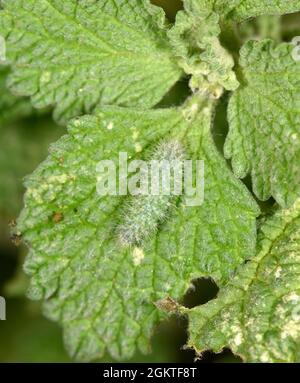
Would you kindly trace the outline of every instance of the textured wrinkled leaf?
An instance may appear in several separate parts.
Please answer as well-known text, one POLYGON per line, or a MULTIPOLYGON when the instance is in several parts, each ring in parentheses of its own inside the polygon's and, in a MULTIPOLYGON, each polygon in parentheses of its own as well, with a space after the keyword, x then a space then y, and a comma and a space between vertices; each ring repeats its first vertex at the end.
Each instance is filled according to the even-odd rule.
POLYGON ((150 4, 149 0, 111 0, 107 1, 87 0, 78 1, 74 0, 4 0, 0 20, 0 33, 6 38, 7 48, 7 57, 13 64, 13 72, 9 84, 13 91, 23 95, 31 96, 33 105, 39 108, 55 104, 54 116, 59 122, 64 122, 69 118, 93 111, 97 105, 114 104, 125 106, 151 107, 158 103, 165 94, 181 75, 181 71, 172 58, 166 36, 164 15, 161 9, 150 4))
POLYGON ((295 61, 292 56, 293 45, 285 43, 278 45, 270 40, 259 42, 249 42, 242 48, 240 63, 242 69, 241 80, 243 84, 230 100, 228 115, 230 130, 225 146, 225 156, 232 159, 233 170, 238 177, 243 178, 250 172, 253 182, 253 189, 258 198, 265 200, 273 196, 278 203, 283 206, 291 204, 300 194, 300 170, 299 166, 300 156, 300 93, 299 89, 300 77, 300 62, 295 61))
POLYGON ((209 349, 219 353, 224 347, 230 347, 233 352, 241 356, 247 362, 299 362, 300 356, 300 283, 299 279, 300 237, 300 202, 298 198, 294 205, 288 209, 277 211, 273 217, 267 219, 261 228, 259 239, 258 254, 252 261, 240 267, 235 277, 225 288, 221 289, 217 298, 206 304, 187 311, 189 318, 189 338, 188 345, 195 348, 199 353, 209 349))
POLYGON ((233 71, 234 61, 230 54, 222 46, 219 40, 221 29, 219 25, 219 15, 213 11, 213 5, 196 0, 184 0, 184 10, 177 13, 175 26, 167 33, 174 50, 174 54, 180 58, 179 63, 187 74, 193 75, 190 84, 192 89, 200 89, 204 93, 212 93, 216 98, 221 94, 220 86, 228 90, 235 90, 239 84, 233 71))
POLYGON ((256 238, 255 217, 259 214, 257 206, 247 189, 234 177, 214 146, 210 131, 213 106, 209 105, 197 113, 198 104, 192 100, 184 109, 141 111, 112 107, 103 108, 96 116, 88 116, 76 119, 70 123, 67 135, 51 147, 51 154, 26 182, 25 208, 19 217, 18 228, 31 249, 25 266, 26 272, 32 276, 30 294, 32 299, 45 299, 45 312, 49 317, 62 323, 65 331, 65 341, 71 354, 82 361, 100 358, 108 350, 113 357, 120 359, 132 356, 136 348, 147 353, 153 329, 163 315, 153 304, 169 296, 176 300, 181 298, 193 279, 200 276, 212 276, 220 283, 225 283, 231 276, 237 266, 254 253, 256 238), (103 159, 112 159, 118 164, 119 151, 127 152, 131 159, 144 158, 148 149, 164 138, 171 139, 176 137, 187 148, 190 159, 205 159, 205 200, 203 206, 193 207, 184 206, 183 200, 172 212, 168 220, 161 225, 160 230, 141 247, 125 248, 119 244, 115 230, 121 219, 121 208, 128 197, 100 197, 96 190, 96 164, 103 159))
MULTIPOLYGON (((233 0, 228 8, 231 8, 230 18, 239 21, 248 18, 266 14, 275 15, 281 15, 296 12, 300 10, 300 0, 233 0)), ((224 6, 222 0, 218 0, 217 5, 221 10, 224 6)))
POLYGON ((222 44, 226 43, 230 47, 234 49, 235 40, 240 38, 240 36, 236 36, 234 31, 236 27, 235 23, 255 16, 266 15, 280 15, 291 12, 295 12, 300 10, 300 0, 288 1, 277 1, 245 0, 247 1, 234 0, 229 2, 210 0, 183 0, 184 10, 178 12, 175 25, 168 33, 169 38, 173 47, 174 53, 179 59, 179 64, 187 74, 192 76, 190 85, 193 90, 199 89, 204 93, 208 93, 217 98, 222 92, 222 87, 228 90, 234 90, 238 88, 239 83, 233 70, 234 65, 234 61, 231 55, 220 42, 221 30, 222 32, 222 44))
POLYGON ((232 0, 228 1, 220 0, 194 0, 210 9, 218 13, 222 17, 223 21, 226 19, 237 21, 241 21, 251 17, 256 17, 262 15, 281 15, 296 12, 300 10, 300 0, 232 0))

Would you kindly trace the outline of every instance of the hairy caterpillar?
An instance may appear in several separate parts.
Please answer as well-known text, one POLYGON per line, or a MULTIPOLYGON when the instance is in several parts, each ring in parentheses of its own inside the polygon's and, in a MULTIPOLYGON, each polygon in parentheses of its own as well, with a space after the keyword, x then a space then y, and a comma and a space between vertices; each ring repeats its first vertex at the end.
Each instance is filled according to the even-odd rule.
POLYGON ((139 245, 157 231, 158 225, 164 221, 168 215, 170 209, 174 206, 178 196, 182 194, 183 165, 185 156, 185 152, 180 142, 175 139, 170 141, 162 141, 149 155, 149 159, 146 163, 151 165, 151 172, 147 174, 149 185, 151 192, 146 195, 138 195, 129 197, 122 211, 121 217, 121 221, 117 228, 117 234, 120 241, 123 246, 139 245), (160 169, 168 170, 168 178, 163 178, 163 172, 158 174, 152 171, 159 163, 160 169), (168 184, 164 183, 166 180, 168 184))

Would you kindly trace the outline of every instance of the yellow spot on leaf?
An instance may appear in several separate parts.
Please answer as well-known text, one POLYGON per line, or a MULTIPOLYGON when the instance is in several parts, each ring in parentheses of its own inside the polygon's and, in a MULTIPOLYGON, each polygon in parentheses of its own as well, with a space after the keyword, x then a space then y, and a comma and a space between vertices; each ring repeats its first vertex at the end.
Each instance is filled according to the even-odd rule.
POLYGON ((133 262, 135 266, 139 266, 143 260, 145 255, 144 254, 143 250, 141 248, 135 247, 133 251, 133 262))

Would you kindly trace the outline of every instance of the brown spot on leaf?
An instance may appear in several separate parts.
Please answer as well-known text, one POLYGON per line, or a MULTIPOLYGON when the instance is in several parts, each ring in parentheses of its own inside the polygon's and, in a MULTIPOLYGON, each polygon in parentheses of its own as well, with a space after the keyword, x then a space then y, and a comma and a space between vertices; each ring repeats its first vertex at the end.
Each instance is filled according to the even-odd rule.
POLYGON ((177 302, 170 297, 166 297, 166 298, 160 300, 156 302, 155 303, 156 307, 159 309, 169 313, 170 312, 175 312, 177 311, 179 306, 177 302))
POLYGON ((10 238, 13 244, 18 247, 19 246, 20 246, 22 239, 22 235, 20 234, 12 234, 10 238))
POLYGON ((52 217, 52 219, 54 223, 58 223, 62 221, 63 219, 63 214, 59 212, 55 212, 52 217))
POLYGON ((16 227, 17 224, 15 219, 11 219, 8 223, 9 227, 12 228, 16 227))

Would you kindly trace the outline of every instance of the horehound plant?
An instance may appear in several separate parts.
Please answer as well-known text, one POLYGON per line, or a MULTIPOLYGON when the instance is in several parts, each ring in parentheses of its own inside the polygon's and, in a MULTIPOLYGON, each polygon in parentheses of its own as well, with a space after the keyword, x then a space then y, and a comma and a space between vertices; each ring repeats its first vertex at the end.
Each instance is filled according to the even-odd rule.
POLYGON ((295 53, 297 43, 283 42, 281 15, 300 11, 300 0, 183 0, 184 9, 178 12, 175 23, 168 22, 162 9, 144 0, 1 0, 0 33, 6 40, 7 63, 12 67, 6 84, 15 95, 30 96, 32 106, 37 108, 52 107, 55 121, 68 126, 68 133, 51 146, 49 156, 25 182, 26 190, 23 209, 13 235, 23 239, 30 249, 24 269, 31 278, 29 296, 35 300, 44 300, 44 314, 63 325, 66 348, 79 361, 98 360, 108 351, 115 359, 129 359, 137 349, 149 353, 150 340, 156 325, 170 314, 185 315, 189 321, 189 345, 199 354, 205 350, 220 352, 225 346, 248 362, 294 362, 300 359, 300 62, 295 53), (125 152, 133 159, 144 159, 151 147, 176 142, 189 159, 205 161, 205 197, 202 206, 187 206, 181 197, 170 210, 161 196, 153 204, 126 196, 98 196, 96 185, 96 165, 103 159, 117 160, 119 152, 125 152), (191 309, 182 306, 182 298, 193 280, 202 277, 211 277, 220 289, 217 298, 191 309), (175 84, 189 78, 190 95, 181 106, 158 107, 159 103, 175 84), (224 148, 217 148, 213 133, 220 103, 228 98, 227 119, 229 129, 224 148), (124 247, 119 235, 138 239, 140 229, 142 241, 129 240, 124 247), (262 215, 261 209, 272 197, 272 208, 262 215), (242 181, 249 174, 252 186, 242 181))

